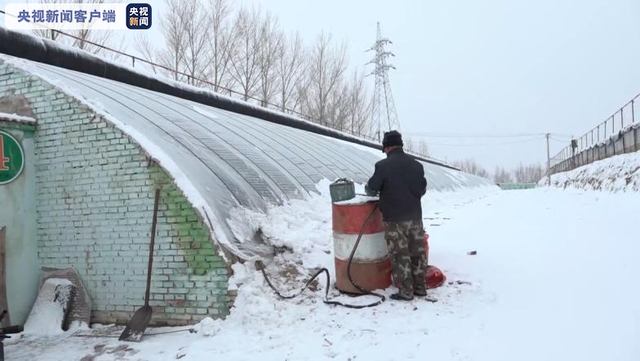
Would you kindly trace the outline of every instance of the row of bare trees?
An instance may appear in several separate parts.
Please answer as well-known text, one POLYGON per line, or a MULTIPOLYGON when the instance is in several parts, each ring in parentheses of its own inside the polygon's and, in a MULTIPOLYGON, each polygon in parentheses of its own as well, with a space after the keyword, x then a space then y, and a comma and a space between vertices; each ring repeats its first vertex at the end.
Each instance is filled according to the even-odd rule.
POLYGON ((166 0, 166 14, 160 21, 165 43, 157 44, 140 34, 136 40, 142 57, 172 70, 168 71, 158 68, 153 70, 180 81, 184 81, 195 86, 208 87, 217 92, 236 94, 244 100, 285 112, 302 115, 319 124, 361 136, 371 136, 371 103, 363 68, 349 71, 346 44, 335 42, 330 34, 321 33, 313 44, 305 44, 298 33, 287 34, 280 27, 277 16, 255 7, 245 7, 235 8, 230 0, 166 0))
POLYGON ((470 159, 461 160, 452 162, 452 165, 460 169, 465 172, 480 176, 485 178, 492 179, 497 183, 510 183, 514 182, 519 183, 536 183, 543 177, 545 173, 541 165, 536 163, 528 165, 520 164, 512 170, 510 171, 503 167, 498 167, 497 166, 492 176, 487 170, 477 163, 475 159, 469 158, 470 159))
POLYGON ((426 157, 430 157, 430 153, 429 148, 427 141, 423 138, 419 138, 415 139, 411 137, 404 137, 403 141, 405 150, 407 150, 413 153, 426 157))
MULTIPOLYGON (((149 66, 149 70, 195 86, 206 87, 221 93, 232 94, 246 101, 306 118, 322 125, 361 136, 371 136, 374 131, 371 122, 372 106, 363 68, 348 69, 346 44, 334 41, 331 34, 321 33, 313 44, 305 44, 298 33, 287 34, 281 27, 276 16, 257 7, 234 7, 233 0, 165 0, 166 8, 158 22, 163 35, 162 41, 148 38, 144 32, 135 37, 135 49, 140 57, 163 67, 149 66)), ((107 52, 96 44, 111 47, 123 53, 126 42, 116 38, 112 30, 70 30, 74 38, 65 37, 58 32, 47 30, 34 30, 38 35, 117 60, 119 54, 107 52)), ((105 0, 74 0, 78 3, 103 3, 105 0)), ((42 3, 62 3, 66 0, 38 0, 42 3)))
POLYGON ((472 158, 468 158, 468 159, 453 161, 451 164, 455 167, 465 172, 486 178, 490 178, 489 172, 484 168, 478 164, 476 160, 472 158))
POLYGON ((497 167, 494 173, 494 181, 497 183, 510 183, 514 182, 519 183, 536 183, 544 176, 545 172, 540 164, 534 163, 535 164, 525 165, 521 163, 516 167, 511 172, 502 167, 497 167))

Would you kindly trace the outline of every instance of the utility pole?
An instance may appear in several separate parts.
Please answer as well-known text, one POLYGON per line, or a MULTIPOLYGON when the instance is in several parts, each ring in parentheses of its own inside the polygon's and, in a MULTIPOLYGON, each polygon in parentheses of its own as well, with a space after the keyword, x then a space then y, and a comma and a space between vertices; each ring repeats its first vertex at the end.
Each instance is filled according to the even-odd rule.
POLYGON ((546 133, 547 149, 547 167, 548 181, 548 185, 551 186, 551 182, 550 163, 550 133, 546 133))

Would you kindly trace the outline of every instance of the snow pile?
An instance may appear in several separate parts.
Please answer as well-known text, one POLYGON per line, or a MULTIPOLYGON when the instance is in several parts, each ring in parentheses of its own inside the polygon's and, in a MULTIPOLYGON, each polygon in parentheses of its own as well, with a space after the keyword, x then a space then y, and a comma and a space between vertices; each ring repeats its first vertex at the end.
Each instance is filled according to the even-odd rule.
POLYGON ((292 200, 280 207, 271 207, 266 214, 246 211, 246 216, 252 220, 252 229, 258 232, 268 244, 284 251, 283 255, 291 255, 307 268, 326 267, 326 255, 332 251, 331 202, 329 191, 329 181, 324 180, 317 187, 321 194, 311 194, 308 200, 292 200))
POLYGON ((24 328, 25 334, 42 335, 53 335, 63 333, 62 327, 68 308, 74 286, 69 280, 52 278, 46 281, 43 285, 36 301, 30 313, 24 328))
MULTIPOLYGON (((563 188, 576 188, 586 190, 600 190, 616 192, 640 191, 640 152, 635 152, 616 156, 595 162, 571 171, 555 174, 551 176, 553 186, 563 188)), ((548 182, 546 176, 538 184, 547 186, 548 182)))
MULTIPOLYGON (((239 236, 249 237, 247 235, 258 233, 268 245, 275 247, 279 252, 275 260, 289 264, 295 263, 307 269, 315 269, 323 267, 333 269, 333 240, 331 199, 329 189, 330 183, 327 179, 316 185, 319 194, 311 194, 308 200, 292 200, 283 206, 271 207, 266 214, 247 210, 238 211, 232 222, 234 233, 239 236)), ((424 218, 431 218, 445 208, 471 201, 480 195, 499 191, 498 187, 490 186, 471 189, 463 189, 453 192, 440 192, 428 191, 423 200, 424 218)), ((364 194, 364 184, 355 184, 357 194, 364 194)), ((357 202, 375 198, 363 196, 357 196, 357 202)))
POLYGON ((213 336, 219 332, 223 325, 223 321, 219 320, 214 320, 209 317, 207 317, 197 324, 194 328, 197 333, 203 336, 208 337, 213 336))
MULTIPOLYGON (((317 184, 318 194, 312 194, 308 200, 293 200, 282 206, 270 208, 266 214, 244 210, 234 218, 233 227, 235 233, 239 235, 256 233, 261 235, 264 242, 276 249, 276 254, 267 267, 267 272, 280 275, 281 280, 273 280, 281 287, 291 291, 301 284, 291 287, 293 283, 305 280, 320 268, 327 268, 334 280, 333 232, 331 200, 328 179, 317 184)), ((447 218, 440 217, 441 213, 453 210, 490 194, 500 191, 498 187, 491 186, 471 189, 463 189, 453 192, 436 192, 428 191, 423 200, 424 220, 426 228, 439 226, 447 218)), ((234 275, 230 281, 232 289, 250 281, 252 273, 261 280, 262 276, 255 269, 254 264, 248 262, 243 265, 233 265, 234 275)), ((356 184, 356 193, 360 194, 364 193, 364 185, 356 184)), ((240 294, 248 292, 247 288, 241 287, 240 294)), ((372 198, 359 196, 359 201, 372 198)))

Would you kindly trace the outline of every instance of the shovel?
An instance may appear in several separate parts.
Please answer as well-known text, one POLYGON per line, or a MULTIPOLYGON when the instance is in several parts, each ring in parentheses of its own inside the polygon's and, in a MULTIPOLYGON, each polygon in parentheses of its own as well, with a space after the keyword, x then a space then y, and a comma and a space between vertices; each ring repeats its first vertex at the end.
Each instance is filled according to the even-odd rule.
POLYGON ((128 324, 118 339, 121 341, 130 341, 139 342, 143 335, 149 323, 153 313, 152 309, 149 305, 151 279, 154 249, 157 221, 158 208, 160 193, 160 189, 156 189, 155 196, 153 218, 152 224, 147 277, 146 289, 144 306, 140 308, 136 311, 128 324))

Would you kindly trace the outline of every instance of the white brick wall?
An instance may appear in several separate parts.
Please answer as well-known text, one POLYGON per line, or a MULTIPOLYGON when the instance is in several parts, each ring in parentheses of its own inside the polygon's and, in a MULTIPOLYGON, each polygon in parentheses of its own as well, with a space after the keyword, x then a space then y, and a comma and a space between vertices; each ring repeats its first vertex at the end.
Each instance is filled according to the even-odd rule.
POLYGON ((221 317, 227 314, 230 300, 227 290, 227 267, 210 242, 206 228, 184 196, 158 166, 150 165, 143 151, 125 135, 84 105, 44 82, 0 62, 0 97, 25 96, 38 120, 36 135, 37 219, 38 250, 41 266, 62 268, 72 266, 78 270, 92 300, 94 322, 126 322, 135 310, 143 304, 154 190, 156 186, 163 187, 155 254, 151 304, 154 308, 155 324, 182 324, 195 322, 206 316, 221 317))

